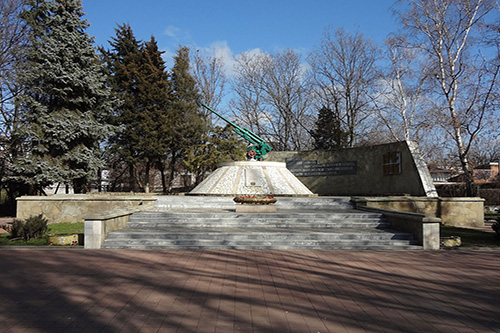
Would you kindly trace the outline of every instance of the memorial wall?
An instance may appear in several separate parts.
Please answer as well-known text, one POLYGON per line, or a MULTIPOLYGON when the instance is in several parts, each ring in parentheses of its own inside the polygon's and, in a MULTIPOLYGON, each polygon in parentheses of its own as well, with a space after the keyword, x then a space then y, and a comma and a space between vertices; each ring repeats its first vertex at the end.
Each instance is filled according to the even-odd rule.
POLYGON ((427 167, 418 150, 417 144, 413 142, 402 141, 393 143, 372 146, 329 150, 319 150, 299 152, 278 152, 274 151, 268 154, 267 161, 285 162, 288 169, 297 177, 314 193, 321 195, 363 196, 383 196, 406 195, 436 197, 437 194, 427 167))

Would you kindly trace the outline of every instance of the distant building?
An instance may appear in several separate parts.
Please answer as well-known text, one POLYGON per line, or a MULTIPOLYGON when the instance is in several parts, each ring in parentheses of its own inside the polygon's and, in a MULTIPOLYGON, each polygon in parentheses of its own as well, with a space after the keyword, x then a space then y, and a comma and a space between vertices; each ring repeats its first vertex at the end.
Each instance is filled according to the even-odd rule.
MULTIPOLYGON (((486 183, 490 183, 494 182, 498 180, 499 170, 499 162, 491 162, 491 163, 478 166, 473 169, 473 179, 475 183, 480 184, 486 183)), ((450 178, 449 181, 454 182, 461 182, 465 181, 463 174, 461 174, 450 178)))
POLYGON ((432 179, 434 183, 444 183, 448 182, 452 175, 452 173, 450 169, 436 167, 434 168, 429 168, 429 171, 432 179))

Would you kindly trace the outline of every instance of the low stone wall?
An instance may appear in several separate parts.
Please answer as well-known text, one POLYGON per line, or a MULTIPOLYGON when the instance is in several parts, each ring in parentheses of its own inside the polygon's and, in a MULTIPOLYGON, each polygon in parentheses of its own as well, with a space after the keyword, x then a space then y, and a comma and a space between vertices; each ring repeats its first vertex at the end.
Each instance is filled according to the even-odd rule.
POLYGON ((438 250, 440 247, 440 229, 441 219, 423 214, 412 213, 395 211, 364 206, 357 206, 358 209, 380 213, 384 215, 387 218, 393 229, 400 231, 412 233, 416 238, 420 245, 422 245, 424 250, 438 250))
POLYGON ((393 211, 415 213, 440 218, 443 225, 462 227, 484 227, 484 199, 480 198, 452 198, 410 197, 353 197, 352 200, 357 207, 365 206, 393 211))
POLYGON ((81 195, 56 195, 44 197, 38 196, 24 196, 17 199, 17 212, 16 217, 19 219, 24 219, 30 216, 42 214, 49 220, 49 224, 63 222, 70 222, 72 223, 84 221, 84 217, 91 213, 110 211, 116 209, 139 206, 152 206, 156 200, 156 197, 151 195, 118 195, 96 194, 83 194, 81 195))
POLYGON ((84 249, 100 249, 106 238, 110 232, 124 228, 129 220, 130 217, 133 213, 147 209, 147 206, 138 206, 134 207, 131 207, 90 214, 85 216, 84 227, 84 249))

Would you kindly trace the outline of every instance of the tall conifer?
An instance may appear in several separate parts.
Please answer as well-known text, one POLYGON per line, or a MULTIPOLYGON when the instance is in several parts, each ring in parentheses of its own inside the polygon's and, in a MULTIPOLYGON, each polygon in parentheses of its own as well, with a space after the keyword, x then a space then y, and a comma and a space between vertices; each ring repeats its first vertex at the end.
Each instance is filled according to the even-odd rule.
POLYGON ((159 165, 159 168, 162 174, 162 181, 165 192, 164 171, 163 162, 169 144, 172 140, 171 133, 171 119, 168 110, 171 100, 172 89, 165 63, 161 56, 163 52, 159 51, 156 40, 152 36, 150 41, 144 43, 141 49, 143 58, 140 70, 140 74, 137 86, 139 91, 139 102, 142 108, 143 116, 138 128, 142 136, 140 151, 144 165, 144 187, 147 191, 149 187, 150 171, 155 165, 159 165))
POLYGON ((115 36, 110 43, 112 50, 103 52, 107 62, 110 73, 109 80, 114 92, 122 101, 115 118, 116 123, 120 126, 120 130, 112 140, 113 149, 123 161, 127 162, 129 173, 129 183, 131 191, 136 191, 136 184, 142 190, 148 192, 150 188, 150 171, 157 165, 162 173, 164 189, 166 188, 164 163, 167 151, 171 141, 172 126, 169 111, 172 91, 171 84, 162 55, 163 52, 159 51, 155 38, 151 37, 150 41, 144 43, 136 39, 130 26, 126 24, 118 26, 115 36))
POLYGON ((174 59, 174 65, 172 69, 173 98, 169 112, 172 120, 172 140, 169 146, 170 187, 176 171, 180 166, 179 164, 190 148, 202 142, 202 137, 205 132, 205 122, 201 115, 199 104, 200 96, 194 79, 190 73, 189 48, 185 47, 180 47, 174 59))
POLYGON ((316 129, 312 133, 314 140, 314 145, 315 149, 329 149, 346 147, 348 142, 348 133, 343 130, 341 121, 337 115, 330 109, 326 107, 322 107, 318 113, 318 118, 316 124, 316 129))
POLYGON ((103 51, 108 67, 110 73, 109 78, 110 85, 116 97, 121 101, 121 105, 117 110, 113 122, 121 128, 111 140, 112 148, 120 158, 127 164, 129 173, 129 189, 135 192, 137 183, 137 166, 141 158, 140 153, 142 136, 139 129, 140 125, 143 121, 143 108, 140 102, 140 92, 139 83, 140 71, 143 58, 140 48, 140 43, 135 37, 131 28, 128 24, 120 25, 115 31, 116 35, 110 42, 112 49, 109 51, 103 51))
POLYGON ((25 124, 23 136, 30 149, 30 153, 17 160, 15 166, 19 179, 39 190, 48 185, 59 182, 71 183, 76 193, 83 192, 88 188, 88 184, 101 165, 99 145, 113 129, 102 121, 110 106, 110 96, 105 84, 106 80, 104 68, 100 62, 92 45, 92 39, 85 31, 88 25, 84 19, 80 0, 27 0, 27 10, 22 14, 31 30, 30 40, 31 44, 27 58, 29 68, 23 75, 24 94, 20 100, 25 124))

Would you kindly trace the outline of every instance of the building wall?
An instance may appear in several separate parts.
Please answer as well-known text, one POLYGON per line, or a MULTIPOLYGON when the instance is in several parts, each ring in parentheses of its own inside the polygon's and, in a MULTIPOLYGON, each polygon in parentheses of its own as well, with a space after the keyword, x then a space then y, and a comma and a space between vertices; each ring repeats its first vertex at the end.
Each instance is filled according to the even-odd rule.
POLYGON ((432 179, 425 163, 419 154, 417 145, 413 142, 402 141, 393 143, 373 146, 341 149, 325 151, 318 150, 303 152, 272 152, 266 157, 266 161, 286 162, 289 170, 296 176, 314 193, 321 195, 340 195, 344 196, 363 195, 404 195, 436 197, 437 195, 432 179))
POLYGON ((497 179, 499 171, 499 168, 498 163, 490 163, 488 169, 483 169, 479 168, 473 170, 473 178, 475 183, 488 183, 495 182, 497 179))

